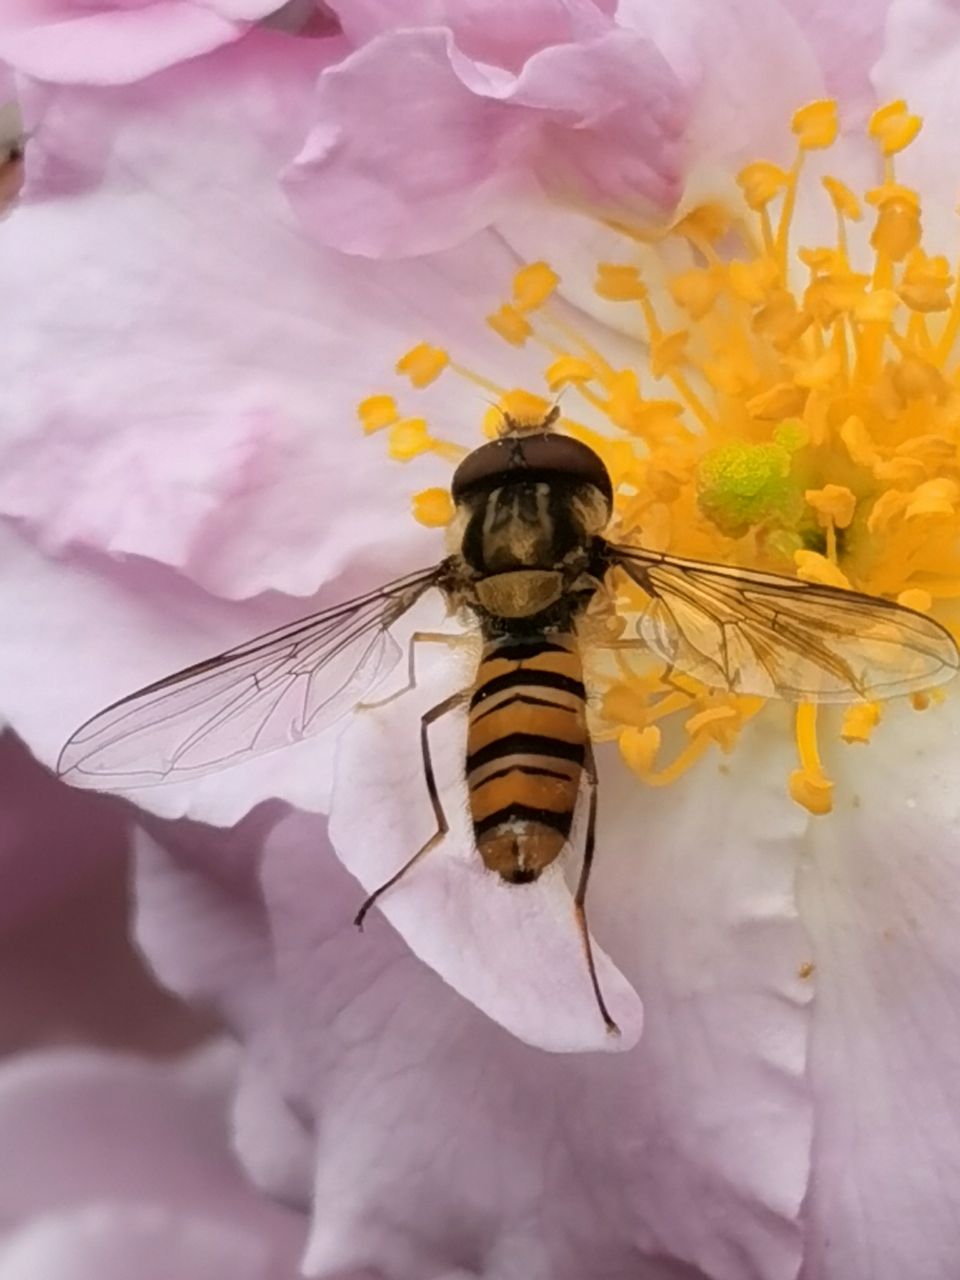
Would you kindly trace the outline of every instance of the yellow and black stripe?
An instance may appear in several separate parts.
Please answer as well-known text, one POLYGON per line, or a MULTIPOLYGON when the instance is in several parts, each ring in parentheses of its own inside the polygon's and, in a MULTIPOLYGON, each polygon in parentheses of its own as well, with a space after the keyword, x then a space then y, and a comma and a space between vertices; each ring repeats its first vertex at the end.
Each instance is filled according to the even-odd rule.
POLYGON ((476 845, 486 865, 514 883, 532 880, 558 855, 570 833, 587 746, 583 672, 574 635, 550 635, 530 639, 498 641, 485 647, 470 704, 466 770, 476 845))

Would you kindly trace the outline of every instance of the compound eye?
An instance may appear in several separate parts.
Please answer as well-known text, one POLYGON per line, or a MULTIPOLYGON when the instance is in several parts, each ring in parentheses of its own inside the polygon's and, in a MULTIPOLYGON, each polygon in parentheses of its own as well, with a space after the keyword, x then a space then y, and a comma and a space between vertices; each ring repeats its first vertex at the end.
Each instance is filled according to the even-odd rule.
POLYGON ((592 485, 603 494, 608 504, 612 504, 613 489, 609 474, 600 457, 591 449, 577 440, 547 430, 526 435, 508 436, 481 446, 465 458, 454 474, 451 490, 455 502, 470 492, 523 480, 547 480, 562 478, 592 485))
POLYGON ((460 463, 455 472, 451 484, 451 495, 455 501, 462 497, 470 490, 502 482, 506 473, 511 470, 511 457, 507 440, 496 440, 479 447, 472 452, 460 463))

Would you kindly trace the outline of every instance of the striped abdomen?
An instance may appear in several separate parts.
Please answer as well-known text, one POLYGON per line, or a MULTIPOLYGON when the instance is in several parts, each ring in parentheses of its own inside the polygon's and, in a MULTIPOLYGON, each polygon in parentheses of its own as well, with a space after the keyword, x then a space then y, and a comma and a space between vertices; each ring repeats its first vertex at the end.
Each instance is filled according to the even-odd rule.
POLYGON ((485 647, 470 705, 467 750, 467 778, 476 844, 485 864, 511 882, 531 881, 561 852, 571 828, 587 744, 585 697, 580 658, 573 635, 553 635, 522 641, 498 641, 485 647))

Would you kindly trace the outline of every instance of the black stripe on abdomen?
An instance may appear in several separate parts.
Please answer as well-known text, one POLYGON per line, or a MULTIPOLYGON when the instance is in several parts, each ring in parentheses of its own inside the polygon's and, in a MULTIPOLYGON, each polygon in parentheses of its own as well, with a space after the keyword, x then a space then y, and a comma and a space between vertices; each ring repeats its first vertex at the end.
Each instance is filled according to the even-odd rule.
POLYGON ((484 764, 511 755, 524 755, 569 760, 581 766, 585 757, 584 743, 568 742, 554 737, 521 732, 507 734, 468 755, 466 763, 467 773, 484 764))
MULTIPOLYGON (((582 699, 586 697, 583 682, 562 674, 547 670, 540 670, 533 667, 522 666, 491 678, 474 692, 469 705, 471 710, 487 699, 502 691, 517 687, 551 689, 562 691, 582 699)), ((499 649, 495 656, 499 658, 505 656, 499 649)))
POLYGON ((537 636, 522 642, 499 642, 491 646, 484 655, 484 660, 500 660, 526 662, 543 653, 562 653, 567 654, 571 651, 568 646, 537 636))
POLYGON ((518 692, 493 704, 488 708, 481 709, 482 704, 472 708, 471 725, 477 725, 487 717, 498 713, 509 707, 517 706, 526 707, 537 707, 553 711, 565 711, 572 712, 573 708, 562 702, 556 702, 552 700, 530 696, 518 692))
POLYGON ((537 765, 515 763, 485 775, 480 781, 474 784, 474 789, 477 793, 486 785, 496 780, 500 780, 512 774, 519 774, 531 777, 545 777, 568 783, 572 780, 570 774, 537 765))
POLYGON ((510 822, 530 822, 549 827, 565 837, 569 835, 573 817, 573 810, 557 812, 527 805, 517 802, 512 802, 474 823, 475 834, 478 839, 491 830, 510 822))

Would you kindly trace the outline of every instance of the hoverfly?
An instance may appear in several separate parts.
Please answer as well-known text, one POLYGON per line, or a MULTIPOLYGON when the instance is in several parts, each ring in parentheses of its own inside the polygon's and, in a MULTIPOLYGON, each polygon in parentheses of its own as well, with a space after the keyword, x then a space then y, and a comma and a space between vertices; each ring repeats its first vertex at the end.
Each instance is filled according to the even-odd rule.
POLYGON ((649 605, 627 622, 627 644, 650 650, 674 671, 687 673, 708 686, 743 694, 825 702, 886 698, 942 684, 960 668, 960 653, 950 633, 928 617, 883 599, 772 574, 686 559, 614 543, 603 535, 611 520, 614 487, 600 456, 582 442, 553 430, 557 408, 532 428, 506 418, 500 437, 475 449, 458 465, 450 488, 456 511, 449 554, 437 564, 286 626, 156 682, 105 709, 77 730, 62 750, 57 772, 70 783, 135 787, 196 776, 321 731, 353 709, 393 665, 391 629, 426 593, 435 592, 481 637, 482 649, 472 684, 424 713, 419 727, 425 783, 437 824, 436 833, 363 903, 355 921, 440 841, 448 829, 431 761, 430 726, 457 707, 468 710, 465 774, 476 848, 485 865, 512 885, 533 882, 566 846, 581 794, 586 793, 586 834, 574 905, 595 1000, 608 1029, 616 1031, 597 980, 585 915, 585 901, 595 842, 598 778, 587 720, 583 657, 586 609, 622 575, 643 591, 649 605))

